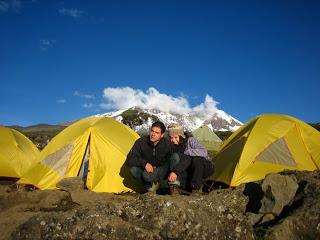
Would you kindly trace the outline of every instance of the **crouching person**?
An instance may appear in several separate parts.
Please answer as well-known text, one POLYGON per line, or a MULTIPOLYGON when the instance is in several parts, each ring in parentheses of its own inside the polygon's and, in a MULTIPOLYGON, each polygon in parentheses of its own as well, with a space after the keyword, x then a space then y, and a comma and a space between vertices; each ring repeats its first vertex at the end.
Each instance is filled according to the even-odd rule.
POLYGON ((164 134, 166 129, 164 124, 159 121, 152 123, 152 125, 148 136, 144 136, 138 139, 134 144, 127 156, 126 163, 129 168, 132 175, 144 184, 148 192, 156 192, 161 185, 166 181, 169 171, 170 167, 170 157, 172 154, 172 146, 170 141, 166 138, 164 138, 164 134))
POLYGON ((193 137, 189 135, 184 133, 184 130, 182 126, 175 124, 168 127, 168 131, 171 142, 180 149, 179 152, 190 157, 191 161, 189 165, 187 170, 188 174, 188 187, 191 191, 196 192, 201 192, 202 185, 202 181, 206 178, 212 175, 214 170, 212 162, 209 160, 207 151, 200 142, 199 142, 193 137))

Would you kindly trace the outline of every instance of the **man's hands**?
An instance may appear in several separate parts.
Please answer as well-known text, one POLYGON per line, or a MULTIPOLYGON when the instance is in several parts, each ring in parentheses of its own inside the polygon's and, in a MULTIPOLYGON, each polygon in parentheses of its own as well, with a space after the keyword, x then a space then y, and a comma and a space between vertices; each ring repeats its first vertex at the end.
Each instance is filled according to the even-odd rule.
MULTIPOLYGON (((177 174, 175 172, 171 172, 168 177, 169 182, 175 182, 177 179, 177 174)), ((153 173, 153 169, 154 171, 153 166, 149 163, 148 162, 145 166, 145 170, 149 173, 153 173)))
POLYGON ((153 166, 149 163, 148 163, 145 165, 145 169, 148 173, 152 173, 153 171, 153 166))
POLYGON ((177 175, 175 174, 177 173, 171 172, 168 177, 168 180, 171 182, 175 182, 177 179, 177 175))

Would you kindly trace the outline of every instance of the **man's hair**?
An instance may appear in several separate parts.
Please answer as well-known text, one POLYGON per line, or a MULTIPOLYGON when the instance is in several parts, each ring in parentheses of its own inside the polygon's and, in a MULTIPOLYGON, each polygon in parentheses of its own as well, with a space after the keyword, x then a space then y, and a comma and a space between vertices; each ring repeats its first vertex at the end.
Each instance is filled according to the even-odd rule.
POLYGON ((161 129, 161 133, 164 133, 166 130, 166 128, 163 122, 159 121, 157 121, 153 123, 151 127, 151 128, 156 127, 160 128, 161 129))

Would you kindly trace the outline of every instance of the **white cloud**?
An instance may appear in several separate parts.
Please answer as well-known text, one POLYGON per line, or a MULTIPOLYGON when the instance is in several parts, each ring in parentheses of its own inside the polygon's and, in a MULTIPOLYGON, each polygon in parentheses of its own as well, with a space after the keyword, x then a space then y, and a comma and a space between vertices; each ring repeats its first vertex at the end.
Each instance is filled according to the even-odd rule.
POLYGON ((0 1, 0 13, 5 13, 9 11, 10 10, 14 11, 15 12, 19 12, 22 4, 21 1, 17 0, 9 0, 5 1, 4 0, 0 1))
POLYGON ((91 103, 86 103, 81 106, 84 108, 91 109, 93 106, 93 104, 91 103))
POLYGON ((187 114, 200 116, 205 117, 209 117, 213 115, 217 110, 217 103, 210 95, 206 95, 204 102, 194 107, 190 107, 188 100, 185 96, 180 96, 176 97, 168 95, 164 93, 160 93, 157 89, 151 87, 145 92, 139 89, 135 89, 128 87, 119 87, 115 88, 105 88, 103 92, 104 103, 100 104, 100 107, 104 109, 109 109, 116 110, 129 108, 135 106, 145 109, 156 109, 167 112, 179 114, 187 114))
POLYGON ((42 51, 47 51, 48 49, 49 48, 53 46, 53 45, 56 41, 57 40, 42 39, 40 39, 39 42, 39 46, 42 51))
POLYGON ((76 96, 87 99, 93 99, 96 97, 94 95, 84 94, 76 90, 77 91, 74 91, 73 95, 76 96))
POLYGON ((66 103, 66 100, 64 99, 59 99, 55 101, 60 104, 66 103))
POLYGON ((59 13, 62 15, 68 16, 74 18, 79 18, 85 15, 87 13, 83 11, 75 8, 68 9, 64 8, 60 9, 59 8, 59 13))
POLYGON ((192 112, 196 115, 201 117, 212 116, 218 110, 217 106, 218 102, 215 101, 211 96, 207 95, 206 95, 204 103, 202 103, 196 106, 192 109, 192 112))

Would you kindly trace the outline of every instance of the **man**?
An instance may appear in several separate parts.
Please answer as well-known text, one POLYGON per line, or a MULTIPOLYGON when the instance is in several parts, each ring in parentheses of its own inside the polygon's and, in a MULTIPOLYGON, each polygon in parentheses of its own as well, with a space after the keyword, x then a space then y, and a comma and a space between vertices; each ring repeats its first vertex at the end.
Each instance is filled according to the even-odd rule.
POLYGON ((170 141, 166 138, 164 138, 164 134, 166 129, 164 124, 159 121, 152 123, 152 125, 148 136, 144 136, 138 139, 135 143, 130 151, 127 156, 126 163, 129 166, 131 174, 145 185, 147 192, 155 192, 159 187, 161 182, 165 182, 170 168, 170 157, 172 153, 172 145, 170 141))

